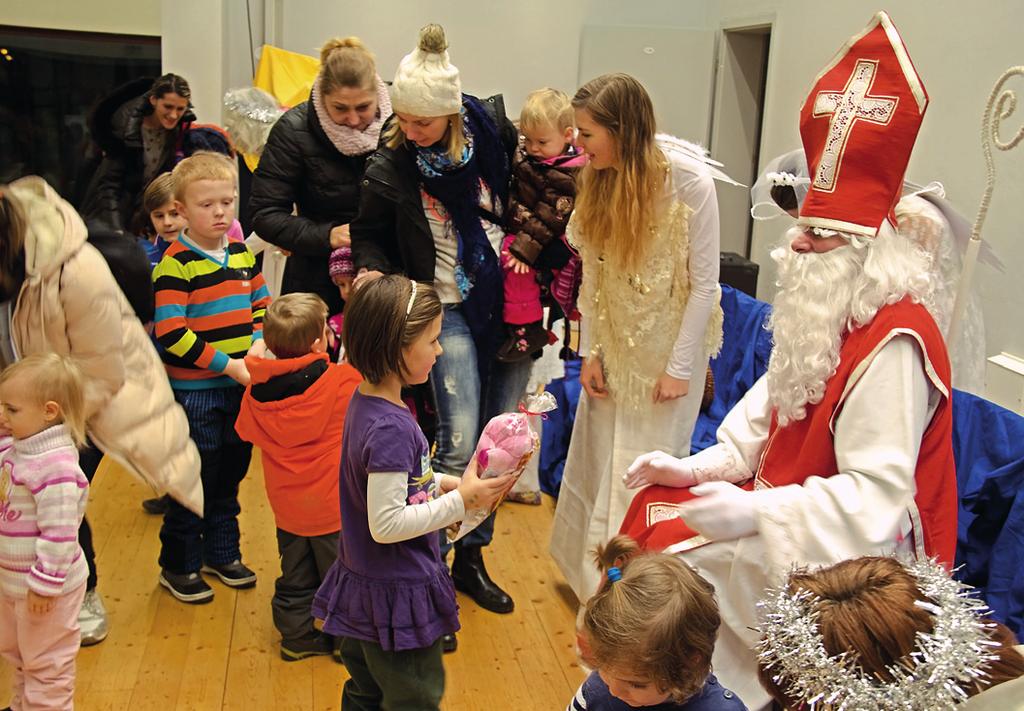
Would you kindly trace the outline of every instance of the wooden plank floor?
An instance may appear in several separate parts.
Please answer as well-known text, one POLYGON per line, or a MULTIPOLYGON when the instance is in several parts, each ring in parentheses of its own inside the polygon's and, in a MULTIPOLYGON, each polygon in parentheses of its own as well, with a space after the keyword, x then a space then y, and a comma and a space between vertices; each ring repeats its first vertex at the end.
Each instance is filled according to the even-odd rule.
MULTIPOLYGON (((100 590, 108 610, 111 632, 104 642, 79 653, 75 705, 79 711, 263 710, 298 711, 338 709, 345 668, 324 657, 286 664, 278 655, 279 638, 272 624, 270 605, 274 580, 279 573, 273 517, 266 499, 258 455, 240 491, 243 559, 260 575, 256 589, 235 592, 211 580, 217 596, 211 604, 194 606, 179 603, 157 584, 160 518, 146 515, 139 506, 149 489, 106 461, 98 472, 88 508, 98 554, 100 590)), ((502 505, 495 539, 487 554, 488 570, 516 599, 515 613, 495 616, 459 594, 462 627, 458 652, 446 656, 447 687, 443 708, 449 711, 467 711, 511 708, 546 710, 565 708, 584 676, 573 653, 575 600, 547 553, 554 502, 546 496, 543 506, 502 505)), ((9 697, 10 669, 0 661, 0 708, 9 697)))

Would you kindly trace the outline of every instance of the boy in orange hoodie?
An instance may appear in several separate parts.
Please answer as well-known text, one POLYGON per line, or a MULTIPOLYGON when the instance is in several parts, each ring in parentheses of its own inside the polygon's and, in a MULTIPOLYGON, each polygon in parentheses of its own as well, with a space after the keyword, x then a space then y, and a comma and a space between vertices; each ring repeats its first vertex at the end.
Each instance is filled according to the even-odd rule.
POLYGON ((350 364, 330 364, 328 353, 327 306, 317 295, 293 292, 277 299, 267 310, 263 326, 264 342, 276 359, 248 356, 245 361, 252 381, 246 389, 235 427, 240 437, 260 447, 268 499, 275 516, 282 574, 276 581, 272 605, 274 623, 282 637, 281 657, 288 662, 333 652, 333 640, 314 629, 311 608, 312 599, 337 555, 340 531, 339 470, 344 419, 352 393, 363 378, 350 364))

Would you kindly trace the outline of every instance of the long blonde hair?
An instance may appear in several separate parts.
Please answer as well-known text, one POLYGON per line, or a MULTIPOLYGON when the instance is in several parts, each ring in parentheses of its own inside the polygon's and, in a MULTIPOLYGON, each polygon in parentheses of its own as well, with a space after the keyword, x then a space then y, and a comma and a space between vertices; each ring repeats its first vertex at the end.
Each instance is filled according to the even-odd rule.
POLYGON ((651 99, 641 83, 630 75, 616 73, 603 75, 587 83, 577 91, 572 101, 573 108, 586 110, 597 124, 608 130, 615 144, 618 162, 613 169, 596 170, 588 164, 581 173, 573 217, 583 241, 594 247, 617 267, 631 270, 641 263, 652 237, 656 205, 665 185, 668 161, 655 142, 656 124, 651 99))

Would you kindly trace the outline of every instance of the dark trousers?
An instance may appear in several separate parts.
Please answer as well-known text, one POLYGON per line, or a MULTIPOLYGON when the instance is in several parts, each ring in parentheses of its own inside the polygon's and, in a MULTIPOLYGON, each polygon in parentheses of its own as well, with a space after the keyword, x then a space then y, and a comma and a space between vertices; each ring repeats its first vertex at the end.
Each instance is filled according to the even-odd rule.
MULTIPOLYGON (((95 558, 96 557, 93 542, 91 528, 87 518, 83 517, 79 530, 78 537, 88 567, 87 592, 96 589, 98 579, 95 558)), ((91 484, 104 454, 89 440, 86 448, 79 451, 79 464, 87 479, 91 484)))
POLYGON ((281 576, 275 581, 275 593, 271 602, 274 623, 284 643, 310 638, 316 634, 311 613, 311 604, 325 576, 337 557, 339 538, 339 532, 317 536, 300 536, 277 528, 277 538, 281 569, 281 576))
POLYGON ((342 696, 342 711, 437 711, 444 691, 445 673, 442 658, 442 638, 429 647, 398 652, 386 652, 378 644, 342 637, 341 642, 341 655, 350 678, 344 685, 342 696))
POLYGON ((250 463, 252 446, 240 439, 234 429, 243 391, 241 386, 215 389, 190 391, 175 390, 175 397, 187 414, 191 437, 198 447, 201 460, 201 477, 204 499, 203 518, 199 517, 172 499, 166 512, 160 534, 162 546, 159 562, 162 568, 177 574, 197 573, 204 562, 211 565, 223 565, 240 559, 238 518, 240 511, 238 496, 239 485, 246 474, 250 463))

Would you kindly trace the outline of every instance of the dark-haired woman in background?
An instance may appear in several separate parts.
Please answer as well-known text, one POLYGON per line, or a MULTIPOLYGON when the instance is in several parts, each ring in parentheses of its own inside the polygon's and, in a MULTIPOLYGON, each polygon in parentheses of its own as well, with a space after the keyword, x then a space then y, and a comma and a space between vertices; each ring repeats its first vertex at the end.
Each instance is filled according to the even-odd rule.
POLYGON ((90 132, 102 155, 79 207, 83 219, 101 222, 117 230, 126 231, 140 208, 143 191, 153 178, 172 169, 181 158, 201 149, 231 154, 232 150, 226 134, 216 127, 204 125, 203 130, 189 130, 195 119, 190 100, 191 93, 187 80, 175 74, 166 74, 156 79, 142 78, 127 83, 116 89, 99 103, 89 118, 90 132))

